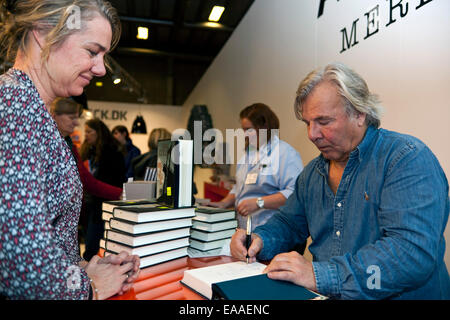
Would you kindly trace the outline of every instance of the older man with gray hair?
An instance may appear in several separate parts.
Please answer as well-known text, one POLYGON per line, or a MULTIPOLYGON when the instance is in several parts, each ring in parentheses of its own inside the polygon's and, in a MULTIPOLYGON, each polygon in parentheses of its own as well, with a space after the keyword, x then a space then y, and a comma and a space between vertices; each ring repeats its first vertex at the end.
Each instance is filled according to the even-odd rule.
MULTIPOLYGON (((298 177, 295 191, 280 209, 280 214, 274 215, 266 224, 255 229, 248 253, 252 260, 272 260, 265 271, 270 278, 290 281, 333 298, 346 299, 450 299, 450 278, 443 259, 445 248, 444 232, 449 214, 449 185, 440 164, 429 148, 417 138, 379 128, 381 111, 377 97, 369 91, 367 84, 358 74, 343 64, 335 63, 312 72, 300 83, 294 107, 296 116, 307 125, 308 137, 322 153, 311 161, 298 177), (303 242, 309 235, 312 240, 309 250, 313 256, 313 262, 308 261, 296 252, 286 252, 293 244, 303 242)), ((239 229, 232 238, 231 249, 233 256, 243 260, 247 253, 244 243, 245 235, 239 229)))

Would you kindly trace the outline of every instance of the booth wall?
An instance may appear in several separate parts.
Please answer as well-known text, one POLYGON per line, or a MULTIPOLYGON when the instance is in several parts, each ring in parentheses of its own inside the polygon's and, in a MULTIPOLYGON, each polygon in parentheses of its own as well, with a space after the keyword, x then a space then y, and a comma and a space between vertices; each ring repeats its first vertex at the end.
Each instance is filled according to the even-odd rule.
MULTIPOLYGON (((383 0, 351 1, 324 0, 324 13, 318 18, 320 1, 274 0, 257 0, 239 25, 184 104, 184 124, 188 120, 190 108, 195 104, 204 104, 208 106, 215 127, 222 130, 239 127, 239 111, 254 102, 267 103, 279 116, 281 125, 280 136, 299 151, 305 165, 320 153, 307 138, 305 125, 294 117, 293 104, 296 90, 301 80, 314 68, 336 61, 345 63, 359 73, 367 82, 371 91, 379 95, 385 110, 381 123, 383 128, 413 135, 425 142, 436 155, 448 178, 450 174, 450 106, 450 18, 450 1, 442 0, 387 1, 383 0)), ((448 225, 445 234, 448 248, 450 244, 450 231, 448 225)), ((450 266, 450 250, 447 249, 445 259, 450 266)))

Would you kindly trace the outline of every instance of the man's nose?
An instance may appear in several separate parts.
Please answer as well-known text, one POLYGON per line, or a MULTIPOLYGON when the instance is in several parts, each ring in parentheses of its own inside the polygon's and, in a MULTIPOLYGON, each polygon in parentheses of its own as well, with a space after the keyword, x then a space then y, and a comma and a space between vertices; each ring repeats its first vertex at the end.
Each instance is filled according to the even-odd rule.
POLYGON ((321 137, 321 134, 320 127, 315 124, 312 121, 308 126, 308 136, 311 141, 314 142, 321 137))

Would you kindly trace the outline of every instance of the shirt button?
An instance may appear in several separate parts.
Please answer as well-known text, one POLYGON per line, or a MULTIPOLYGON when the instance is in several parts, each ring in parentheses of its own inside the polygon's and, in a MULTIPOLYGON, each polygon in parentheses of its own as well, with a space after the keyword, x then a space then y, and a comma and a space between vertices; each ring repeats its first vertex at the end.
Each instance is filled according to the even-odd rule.
POLYGON ((336 234, 339 238, 340 235, 340 231, 336 231, 336 234))
POLYGON ((343 206, 342 205, 340 202, 336 205, 339 207, 343 206))

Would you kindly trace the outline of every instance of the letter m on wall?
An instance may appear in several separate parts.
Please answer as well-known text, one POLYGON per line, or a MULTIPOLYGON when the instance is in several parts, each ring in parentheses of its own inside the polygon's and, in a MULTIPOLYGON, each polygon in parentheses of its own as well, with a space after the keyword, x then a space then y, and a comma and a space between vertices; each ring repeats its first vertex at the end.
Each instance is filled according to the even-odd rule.
POLYGON ((349 37, 346 28, 341 29, 340 31, 342 34, 342 48, 340 52, 341 53, 349 49, 357 44, 358 44, 357 37, 357 23, 359 19, 354 20, 352 26, 351 30, 350 35, 349 37))

